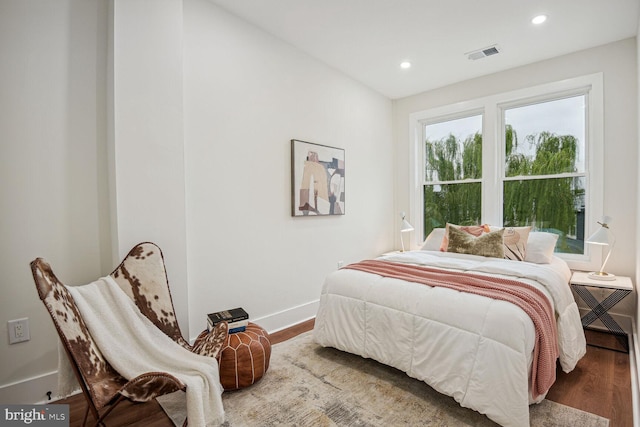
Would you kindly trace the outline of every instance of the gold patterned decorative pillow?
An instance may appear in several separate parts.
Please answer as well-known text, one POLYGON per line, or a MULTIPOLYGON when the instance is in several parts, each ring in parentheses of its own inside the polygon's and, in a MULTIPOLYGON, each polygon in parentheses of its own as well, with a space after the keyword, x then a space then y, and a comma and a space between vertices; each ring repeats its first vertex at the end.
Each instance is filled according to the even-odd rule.
POLYGON ((459 229, 457 226, 450 226, 448 232, 449 244, 448 242, 447 252, 477 255, 487 257, 504 258, 504 250, 503 239, 504 229, 502 229, 483 234, 477 237, 459 229))
POLYGON ((503 236, 504 246, 504 258, 517 261, 525 261, 527 243, 531 227, 527 226, 528 227, 505 227, 503 236))
POLYGON ((485 224, 481 225, 466 226, 462 226, 454 224, 447 223, 446 226, 444 236, 440 247, 440 251, 447 252, 448 244, 449 244, 448 233, 449 227, 452 226, 456 227, 461 230, 476 237, 480 236, 484 233, 487 233, 491 231, 489 225, 485 224))

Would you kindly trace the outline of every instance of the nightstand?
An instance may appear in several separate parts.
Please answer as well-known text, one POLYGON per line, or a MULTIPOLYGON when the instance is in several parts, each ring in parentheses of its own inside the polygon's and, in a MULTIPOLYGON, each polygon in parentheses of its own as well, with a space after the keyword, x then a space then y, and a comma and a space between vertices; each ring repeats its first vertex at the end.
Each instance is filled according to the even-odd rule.
POLYGON ((593 323, 596 319, 600 319, 610 333, 614 334, 627 352, 629 351, 627 335, 620 325, 609 315, 608 311, 622 300, 633 291, 633 285, 630 277, 617 276, 615 280, 609 281, 602 281, 589 278, 587 272, 575 271, 572 275, 570 282, 571 286, 584 301, 588 305, 591 310, 581 318, 582 326, 586 328, 593 323), (608 289, 614 291, 602 301, 598 301, 589 288, 608 289))

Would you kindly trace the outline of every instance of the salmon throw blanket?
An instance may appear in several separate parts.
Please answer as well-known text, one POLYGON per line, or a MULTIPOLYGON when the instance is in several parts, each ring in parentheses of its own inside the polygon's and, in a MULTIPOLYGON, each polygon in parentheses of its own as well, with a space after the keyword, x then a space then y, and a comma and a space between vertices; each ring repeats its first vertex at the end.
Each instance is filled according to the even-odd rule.
POLYGON ((535 328, 535 340, 533 360, 531 375, 532 395, 534 399, 546 393, 555 381, 556 377, 556 360, 558 356, 558 349, 555 314, 552 307, 546 296, 539 290, 532 286, 513 280, 497 277, 435 269, 412 265, 406 265, 387 261, 368 260, 348 265, 343 268, 351 269, 435 287, 443 287, 512 303, 522 309, 531 319, 535 328))

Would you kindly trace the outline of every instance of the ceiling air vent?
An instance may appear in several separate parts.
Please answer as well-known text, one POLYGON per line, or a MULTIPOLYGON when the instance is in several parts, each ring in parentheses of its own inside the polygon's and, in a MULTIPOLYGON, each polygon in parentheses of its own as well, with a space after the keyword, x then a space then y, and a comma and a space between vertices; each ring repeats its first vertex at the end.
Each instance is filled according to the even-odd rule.
POLYGON ((477 60, 482 58, 500 53, 500 49, 498 45, 494 45, 485 48, 466 53, 466 54, 470 60, 477 60))

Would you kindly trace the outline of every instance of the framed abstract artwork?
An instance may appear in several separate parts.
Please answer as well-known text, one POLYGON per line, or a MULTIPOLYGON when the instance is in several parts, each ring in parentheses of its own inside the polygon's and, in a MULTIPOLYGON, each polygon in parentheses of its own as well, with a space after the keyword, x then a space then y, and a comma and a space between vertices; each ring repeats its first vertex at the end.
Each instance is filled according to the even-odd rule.
POLYGON ((345 215, 345 153, 343 149, 297 140, 291 140, 292 200, 292 216, 345 215))

